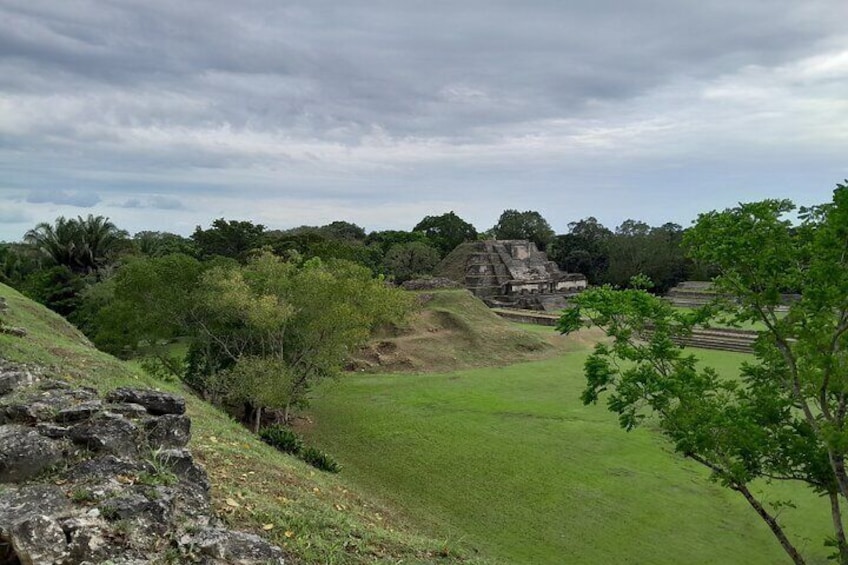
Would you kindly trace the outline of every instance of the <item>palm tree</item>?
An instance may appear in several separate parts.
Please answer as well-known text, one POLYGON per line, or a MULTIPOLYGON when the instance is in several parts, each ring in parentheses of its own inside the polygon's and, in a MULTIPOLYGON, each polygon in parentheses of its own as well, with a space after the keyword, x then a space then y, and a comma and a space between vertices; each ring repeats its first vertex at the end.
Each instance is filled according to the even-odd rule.
POLYGON ((24 241, 39 249, 57 264, 66 266, 75 272, 90 273, 102 267, 128 236, 126 231, 118 229, 107 217, 90 215, 86 218, 68 219, 61 215, 52 225, 44 221, 25 234, 24 241))

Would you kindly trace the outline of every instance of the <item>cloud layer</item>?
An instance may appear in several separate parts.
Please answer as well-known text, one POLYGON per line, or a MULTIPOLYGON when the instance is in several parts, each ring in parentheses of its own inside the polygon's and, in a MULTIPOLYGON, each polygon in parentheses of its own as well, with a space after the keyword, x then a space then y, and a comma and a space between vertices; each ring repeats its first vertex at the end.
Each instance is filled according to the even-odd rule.
POLYGON ((0 154, 0 196, 5 207, 0 239, 19 239, 31 218, 50 220, 58 214, 103 213, 130 230, 161 229, 186 232, 219 216, 253 219, 274 227, 348 219, 371 229, 409 228, 425 215, 454 210, 485 230, 504 208, 537 209, 563 232, 568 222, 591 214, 612 225, 628 217, 686 223, 699 211, 772 195, 810 203, 826 200, 834 183, 848 176, 848 33, 844 30, 848 6, 843 0, 717 1, 698 5, 670 0, 577 2, 547 1, 388 2, 356 3, 319 0, 307 3, 144 0, 121 2, 0 0, 0 154))

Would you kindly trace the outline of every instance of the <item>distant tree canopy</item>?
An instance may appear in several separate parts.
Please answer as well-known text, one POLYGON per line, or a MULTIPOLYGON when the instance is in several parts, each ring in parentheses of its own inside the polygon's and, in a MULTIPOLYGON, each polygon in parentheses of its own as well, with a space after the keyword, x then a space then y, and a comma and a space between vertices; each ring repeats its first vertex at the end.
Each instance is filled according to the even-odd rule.
POLYGON ((521 212, 511 209, 506 209, 501 215, 491 231, 495 238, 506 240, 512 239, 527 240, 533 241, 540 250, 545 250, 554 236, 554 232, 549 223, 536 211, 529 211, 521 212))
POLYGON ((577 222, 573 222, 568 225, 570 233, 556 236, 552 242, 548 254, 549 258, 557 263, 564 271, 584 274, 592 285, 603 282, 609 265, 608 242, 613 235, 612 231, 601 225, 595 217, 589 217, 577 222))
POLYGON ((449 253, 460 244, 466 241, 472 241, 477 239, 478 233, 472 224, 465 221, 452 211, 438 216, 427 216, 413 228, 413 232, 422 232, 443 257, 449 253))
POLYGON ((105 265, 116 256, 119 251, 127 249, 127 232, 119 229, 106 217, 90 215, 86 218, 80 217, 68 219, 64 217, 58 217, 53 224, 42 222, 25 234, 24 241, 38 249, 56 265, 64 266, 75 273, 86 274, 94 272, 105 265))
POLYGON ((195 243, 192 239, 168 232, 150 231, 142 231, 135 234, 132 239, 135 249, 138 253, 152 257, 159 257, 171 254, 180 253, 188 255, 195 255, 198 251, 195 243))
POLYGON ((248 221, 225 220, 223 217, 213 221, 211 228, 204 230, 198 225, 191 237, 195 245, 200 258, 204 259, 216 256, 228 257, 242 261, 246 260, 248 253, 262 245, 262 237, 265 232, 265 226, 248 221))
POLYGON ((426 275, 430 275, 440 259, 438 251, 426 243, 417 241, 406 243, 401 243, 393 245, 386 254, 383 262, 385 271, 389 275, 398 283, 426 275))

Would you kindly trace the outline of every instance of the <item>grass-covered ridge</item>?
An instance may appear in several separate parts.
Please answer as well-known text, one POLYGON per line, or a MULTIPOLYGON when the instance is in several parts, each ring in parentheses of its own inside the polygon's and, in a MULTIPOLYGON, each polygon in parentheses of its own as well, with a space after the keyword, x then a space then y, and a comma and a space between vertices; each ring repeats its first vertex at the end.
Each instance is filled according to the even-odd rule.
POLYGON ((45 366, 54 376, 105 391, 120 386, 153 387, 185 396, 193 427, 193 438, 189 447, 208 472, 213 486, 212 499, 217 511, 232 527, 259 533, 292 553, 298 563, 421 563, 462 561, 477 562, 470 552, 450 538, 435 539, 413 533, 406 519, 370 498, 364 498, 342 477, 321 473, 304 463, 270 448, 221 411, 192 395, 179 384, 156 381, 133 364, 120 361, 95 349, 84 336, 60 317, 0 283, 0 297, 6 298, 10 310, 2 316, 8 324, 25 328, 29 334, 23 338, 0 334, 0 356, 12 361, 45 366))

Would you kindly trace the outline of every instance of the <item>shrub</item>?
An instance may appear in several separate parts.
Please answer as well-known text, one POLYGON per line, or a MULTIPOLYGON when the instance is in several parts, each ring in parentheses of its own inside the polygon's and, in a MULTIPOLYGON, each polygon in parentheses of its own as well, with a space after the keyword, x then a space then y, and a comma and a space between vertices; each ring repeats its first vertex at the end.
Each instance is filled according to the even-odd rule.
POLYGON ((338 473, 342 467, 329 455, 311 446, 307 446, 301 452, 300 457, 302 460, 316 468, 333 473, 338 473))
POLYGON ((289 428, 283 425, 274 425, 264 428, 259 435, 263 441, 279 450, 296 456, 305 462, 320 470, 336 473, 340 471, 341 467, 332 457, 316 448, 310 446, 306 446, 301 438, 289 428))
POLYGON ((295 455, 299 455, 303 449, 303 442, 297 434, 287 427, 282 425, 275 425, 264 428, 260 433, 261 439, 270 445, 281 451, 295 455))

